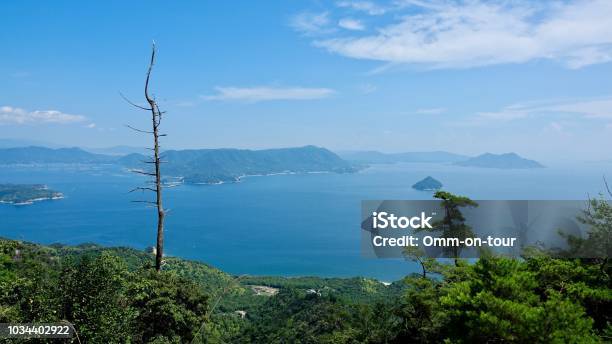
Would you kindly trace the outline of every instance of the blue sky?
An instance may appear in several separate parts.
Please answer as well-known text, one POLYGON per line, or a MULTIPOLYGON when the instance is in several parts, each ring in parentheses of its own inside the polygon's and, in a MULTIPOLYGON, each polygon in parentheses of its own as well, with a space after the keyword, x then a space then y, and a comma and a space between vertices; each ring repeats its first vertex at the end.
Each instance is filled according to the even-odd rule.
POLYGON ((145 127, 150 123, 147 114, 131 107, 118 96, 120 91, 136 102, 142 102, 142 85, 152 39, 158 44, 158 58, 151 86, 167 114, 163 123, 166 148, 209 148, 220 147, 265 148, 314 144, 336 150, 378 150, 386 152, 440 150, 469 154, 513 151, 528 157, 546 160, 586 160, 609 159, 612 140, 612 31, 611 1, 439 1, 397 0, 376 2, 340 0, 336 1, 232 1, 218 2, 191 1, 149 1, 59 2, 17 1, 0 3, 0 43, 0 137, 38 140, 73 146, 98 147, 121 145, 144 146, 148 139, 127 129, 124 124, 145 127))

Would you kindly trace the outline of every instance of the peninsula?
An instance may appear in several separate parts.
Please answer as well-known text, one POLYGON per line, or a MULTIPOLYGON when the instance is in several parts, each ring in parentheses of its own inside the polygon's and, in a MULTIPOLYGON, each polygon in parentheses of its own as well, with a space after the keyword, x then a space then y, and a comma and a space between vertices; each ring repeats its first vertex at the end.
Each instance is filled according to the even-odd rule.
POLYGON ((0 203, 19 205, 28 205, 38 201, 58 199, 63 198, 63 194, 59 192, 49 189, 46 185, 38 184, 0 184, 0 203))

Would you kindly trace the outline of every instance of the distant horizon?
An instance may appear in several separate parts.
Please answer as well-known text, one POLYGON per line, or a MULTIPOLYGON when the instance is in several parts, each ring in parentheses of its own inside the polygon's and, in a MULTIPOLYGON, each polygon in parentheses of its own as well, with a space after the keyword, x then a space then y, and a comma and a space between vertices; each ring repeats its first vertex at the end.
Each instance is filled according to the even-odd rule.
MULTIPOLYGON (((594 160, 554 159, 550 159, 550 157, 541 158, 525 155, 520 152, 514 151, 500 151, 500 152, 485 150, 475 153, 466 153, 442 149, 430 150, 408 150, 386 151, 374 149, 355 150, 351 149, 336 149, 316 144, 304 144, 306 145, 290 146, 255 147, 219 146, 221 147, 168 147, 162 146, 162 151, 175 150, 225 149, 254 150, 283 149, 313 146, 326 149, 337 154, 348 153, 373 152, 377 153, 388 154, 417 153, 446 153, 465 156, 469 158, 487 154, 501 155, 514 153, 518 155, 522 158, 548 162, 612 162, 610 159, 594 160)), ((39 147, 55 149, 64 148, 78 148, 86 151, 93 150, 110 150, 118 148, 135 149, 147 149, 146 146, 117 145, 94 147, 75 144, 60 144, 52 142, 34 141, 23 140, 14 138, 2 138, 0 141, 0 149, 7 148, 34 147, 39 147), (16 141, 15 145, 6 145, 6 141, 16 141), (22 144, 18 144, 21 140, 22 144)), ((124 154, 117 154, 103 153, 95 152, 98 154, 119 155, 124 154)))

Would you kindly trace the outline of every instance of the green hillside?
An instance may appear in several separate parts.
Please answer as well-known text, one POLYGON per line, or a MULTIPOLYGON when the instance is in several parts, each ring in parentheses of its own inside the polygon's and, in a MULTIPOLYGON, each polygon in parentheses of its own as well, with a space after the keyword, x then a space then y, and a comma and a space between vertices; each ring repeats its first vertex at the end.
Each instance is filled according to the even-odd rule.
MULTIPOLYGON (((53 245, 45 246, 0 238, 0 323, 68 321, 75 325, 82 343, 314 343, 468 343, 475 342, 540 343, 604 343, 612 332, 610 328, 612 299, 609 262, 600 260, 555 259, 539 254, 520 260, 488 257, 471 264, 460 260, 456 266, 425 259, 428 276, 413 275, 389 285, 365 278, 341 278, 232 276, 206 264, 167 256, 162 271, 154 272, 152 254, 129 248, 106 248, 93 244, 75 246, 53 245)), ((17 343, 32 341, 0 338, 0 342, 17 343)))

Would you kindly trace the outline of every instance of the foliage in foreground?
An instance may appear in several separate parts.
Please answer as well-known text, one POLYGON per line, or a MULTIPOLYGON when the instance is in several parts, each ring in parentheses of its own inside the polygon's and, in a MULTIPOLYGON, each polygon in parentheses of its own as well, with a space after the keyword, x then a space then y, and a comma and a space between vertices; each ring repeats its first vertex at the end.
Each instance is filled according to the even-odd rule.
POLYGON ((62 320, 70 321, 78 331, 81 339, 89 343, 117 343, 180 342, 193 338, 195 331, 205 319, 208 302, 208 298, 197 284, 172 272, 153 273, 149 270, 129 271, 126 262, 121 258, 108 252, 97 255, 86 254, 61 258, 52 254, 54 249, 2 240, 0 244, 0 322, 56 322, 62 320))
MULTIPOLYGON (((206 265, 199 269, 190 262, 176 265, 187 271, 178 272, 176 267, 160 273, 134 267, 134 252, 117 249, 92 249, 56 248, 0 239, 0 322, 47 322, 65 319, 75 324, 84 343, 190 343, 286 343, 438 343, 503 342, 564 343, 568 342, 591 343, 603 342, 610 339, 612 296, 609 277, 610 267, 596 260, 556 259, 541 255, 518 260, 490 256, 471 265, 460 260, 458 266, 438 264, 427 277, 417 274, 405 278, 401 296, 381 298, 377 288, 362 284, 373 295, 370 300, 352 290, 348 295, 340 280, 327 283, 335 288, 310 288, 325 285, 325 279, 308 278, 288 279, 248 277, 246 283, 275 284, 281 291, 275 296, 256 296, 246 292, 244 286, 238 288, 245 296, 241 303, 229 304, 211 313, 211 304, 216 302, 219 289, 215 288, 223 280, 230 282, 217 271, 208 276, 206 265), (232 310, 249 308, 244 320, 232 310)), ((349 282, 359 286, 359 278, 349 282)))

